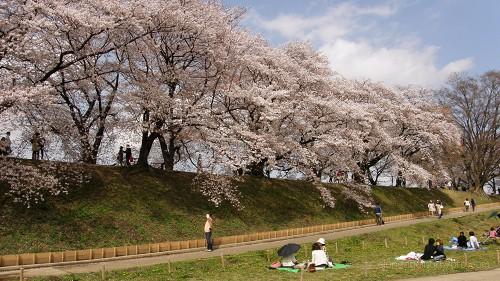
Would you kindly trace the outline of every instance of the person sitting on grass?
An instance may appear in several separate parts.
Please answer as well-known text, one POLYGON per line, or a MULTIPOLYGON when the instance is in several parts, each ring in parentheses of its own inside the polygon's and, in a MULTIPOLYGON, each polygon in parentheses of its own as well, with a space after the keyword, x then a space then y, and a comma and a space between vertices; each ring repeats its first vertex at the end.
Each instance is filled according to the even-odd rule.
POLYGON ((331 265, 326 254, 322 249, 322 245, 317 242, 312 245, 312 259, 311 263, 315 265, 316 268, 321 268, 319 267, 326 268, 331 266, 331 265))
POLYGON ((428 243, 425 247, 424 250, 424 254, 419 258, 422 260, 431 260, 436 254, 436 247, 434 246, 435 242, 436 241, 432 238, 429 238, 428 243))
POLYGON ((327 257, 330 262, 333 262, 331 258, 328 253, 327 249, 326 248, 326 242, 324 238, 320 238, 315 242, 318 243, 321 245, 321 251, 322 249, 325 253, 327 257))
POLYGON ((287 256, 282 258, 281 265, 281 267, 288 268, 295 268, 296 265, 298 265, 298 262, 294 254, 287 256))
POLYGON ((434 261, 442 261, 446 259, 446 256, 444 252, 444 248, 443 243, 441 239, 437 239, 436 242, 435 250, 435 254, 433 258, 434 261))
POLYGON ((466 237, 464 233, 465 232, 460 232, 460 235, 458 237, 458 241, 457 246, 461 248, 467 248, 467 242, 468 242, 466 237))
POLYGON ((479 249, 480 249, 479 242, 473 231, 470 231, 469 233, 470 237, 469 238, 469 242, 467 244, 468 247, 466 248, 479 249))

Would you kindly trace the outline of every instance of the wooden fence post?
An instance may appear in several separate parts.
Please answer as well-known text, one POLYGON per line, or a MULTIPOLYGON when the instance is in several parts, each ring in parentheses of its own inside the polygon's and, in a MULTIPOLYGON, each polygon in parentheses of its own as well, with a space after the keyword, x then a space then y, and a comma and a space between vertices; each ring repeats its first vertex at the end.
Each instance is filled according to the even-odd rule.
POLYGON ((464 253, 464 262, 466 268, 468 265, 468 260, 467 253, 464 253))
POLYGON ((425 245, 425 240, 423 235, 422 238, 422 244, 425 245))
POLYGON ((408 243, 407 236, 405 236, 405 246, 408 246, 408 243))
POLYGON ((267 262, 270 262, 270 250, 267 250, 267 262))
POLYGON ((500 252, 498 249, 496 252, 497 260, 497 264, 499 264, 500 266, 500 252))
POLYGON ((305 270, 301 270, 300 273, 301 271, 300 276, 300 281, 301 281, 305 280, 303 279, 303 275, 305 270))
POLYGON ((338 254, 338 243, 336 240, 335 244, 336 254, 338 254))
POLYGON ((363 239, 362 241, 362 248, 364 251, 365 247, 365 243, 363 239))
POLYGON ((225 263, 223 254, 220 255, 221 259, 222 266, 223 270, 225 267, 225 263))
POLYGON ((113 250, 113 257, 116 257, 117 255, 116 247, 114 247, 113 250))
POLYGON ((388 245, 387 238, 386 236, 384 240, 385 246, 387 249, 388 247, 388 245))
POLYGON ((101 268, 101 278, 102 280, 106 280, 105 267, 104 263, 101 268))
POLYGON ((20 281, 24 281, 24 269, 22 266, 20 269, 20 275, 19 273, 20 279, 20 281))
POLYGON ((105 255, 104 248, 101 248, 101 258, 104 259, 105 257, 105 255))

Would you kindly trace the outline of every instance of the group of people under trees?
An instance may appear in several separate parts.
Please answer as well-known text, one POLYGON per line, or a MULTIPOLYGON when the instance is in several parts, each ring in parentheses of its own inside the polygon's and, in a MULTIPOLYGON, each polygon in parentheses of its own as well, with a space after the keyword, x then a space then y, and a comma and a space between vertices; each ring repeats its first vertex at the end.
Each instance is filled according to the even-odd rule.
POLYGON ((0 156, 6 156, 10 155, 12 151, 11 147, 10 132, 7 132, 5 136, 0 139, 0 156))
POLYGON ((126 145, 125 151, 122 145, 119 147, 119 151, 117 155, 117 161, 118 165, 123 166, 130 166, 133 162, 134 160, 132 155, 132 151, 130 145, 126 145))
POLYGON ((35 132, 30 141, 32 148, 32 159, 34 160, 38 160, 46 158, 45 149, 46 140, 45 139, 39 132, 35 132))
POLYGON ((435 202, 432 200, 430 200, 428 204, 429 215, 432 216, 438 216, 439 219, 441 219, 443 215, 443 211, 444 207, 443 203, 439 200, 436 200, 435 202))

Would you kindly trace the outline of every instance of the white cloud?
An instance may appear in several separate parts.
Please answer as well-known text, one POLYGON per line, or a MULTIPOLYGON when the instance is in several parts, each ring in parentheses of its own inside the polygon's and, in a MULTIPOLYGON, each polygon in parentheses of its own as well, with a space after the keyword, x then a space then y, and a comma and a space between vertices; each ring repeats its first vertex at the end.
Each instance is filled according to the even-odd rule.
POLYGON ((279 35, 288 40, 308 40, 319 46, 321 51, 328 57, 334 70, 347 77, 356 78, 366 78, 391 84, 413 84, 432 87, 441 85, 451 73, 465 71, 471 68, 473 64, 472 58, 464 58, 450 62, 443 67, 438 67, 436 62, 439 48, 435 46, 422 46, 422 40, 413 34, 402 34, 397 31, 398 23, 386 21, 396 14, 401 7, 395 2, 386 2, 382 4, 367 6, 360 6, 347 2, 326 9, 322 14, 310 17, 294 14, 282 14, 272 19, 264 19, 254 11, 250 12, 247 22, 266 32, 279 35), (383 26, 377 20, 386 19, 383 26))
POLYGON ((368 78, 377 81, 382 81, 393 85, 397 84, 401 85, 412 84, 432 87, 438 86, 449 77, 451 73, 465 71, 471 67, 473 63, 471 58, 462 59, 448 63, 447 65, 440 69, 436 67, 436 55, 438 48, 432 46, 418 49, 408 48, 388 48, 384 47, 380 48, 376 48, 365 42, 355 42, 342 39, 339 39, 334 42, 326 44, 320 49, 329 59, 334 70, 347 77, 354 78, 368 78))

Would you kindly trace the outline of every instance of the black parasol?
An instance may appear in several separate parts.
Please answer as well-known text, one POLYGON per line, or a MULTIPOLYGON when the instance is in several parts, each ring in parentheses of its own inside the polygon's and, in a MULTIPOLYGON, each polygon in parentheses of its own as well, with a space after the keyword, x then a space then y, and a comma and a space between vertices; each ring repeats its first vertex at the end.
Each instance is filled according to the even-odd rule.
POLYGON ((300 247, 300 245, 291 243, 285 245, 278 250, 278 255, 282 257, 286 257, 291 255, 294 254, 299 251, 300 247))

